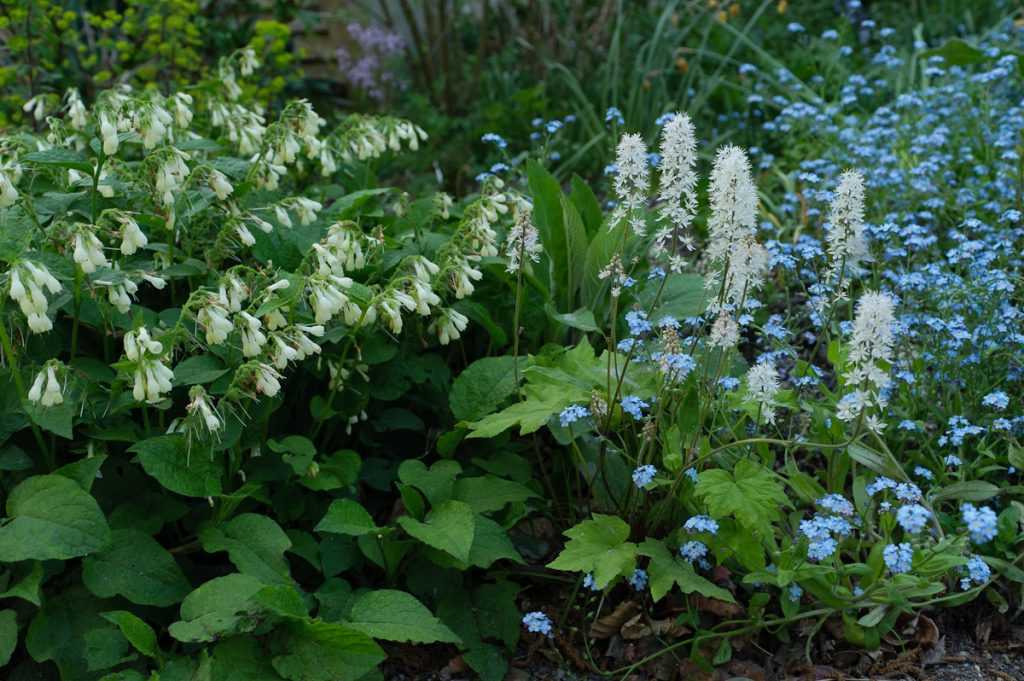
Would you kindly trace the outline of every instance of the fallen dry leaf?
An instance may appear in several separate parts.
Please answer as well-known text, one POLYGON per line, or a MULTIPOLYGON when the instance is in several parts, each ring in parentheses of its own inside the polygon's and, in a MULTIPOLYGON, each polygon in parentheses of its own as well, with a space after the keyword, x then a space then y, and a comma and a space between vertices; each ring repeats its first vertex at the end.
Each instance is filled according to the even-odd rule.
POLYGON ((597 620, 591 625, 590 632, 591 639, 606 639, 619 632, 623 624, 635 615, 639 610, 639 605, 634 601, 626 601, 619 604, 612 613, 597 620))
POLYGON ((726 619, 740 617, 744 611, 739 605, 716 599, 698 595, 694 597, 694 603, 698 609, 726 619))
POLYGON ((637 614, 622 625, 620 632, 623 638, 627 640, 638 640, 652 635, 669 638, 675 638, 690 633, 690 629, 682 625, 677 624, 674 620, 668 619, 646 621, 642 614, 637 614))
POLYGON ((759 665, 750 661, 740 660, 733 660, 725 667, 725 671, 734 678, 748 679, 751 681, 767 681, 767 676, 763 668, 759 665))

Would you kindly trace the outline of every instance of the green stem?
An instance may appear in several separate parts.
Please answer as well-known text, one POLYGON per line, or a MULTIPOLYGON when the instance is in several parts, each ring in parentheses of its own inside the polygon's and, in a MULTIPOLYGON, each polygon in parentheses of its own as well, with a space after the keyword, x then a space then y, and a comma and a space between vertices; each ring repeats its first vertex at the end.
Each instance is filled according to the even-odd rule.
MULTIPOLYGON (((8 359, 13 380, 24 411, 28 414, 29 410, 27 392, 21 374, 18 358, 6 328, 6 324, 0 321, 0 345, 8 359)), ((52 472, 56 467, 53 452, 46 444, 38 425, 30 418, 30 425, 36 442, 46 461, 47 470, 52 472)))

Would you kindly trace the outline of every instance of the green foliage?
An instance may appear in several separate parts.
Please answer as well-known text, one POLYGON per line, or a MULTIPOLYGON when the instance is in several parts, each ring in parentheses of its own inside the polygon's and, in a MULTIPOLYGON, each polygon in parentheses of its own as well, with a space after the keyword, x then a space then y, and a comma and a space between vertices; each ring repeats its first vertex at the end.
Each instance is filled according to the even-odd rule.
POLYGON ((695 490, 695 495, 707 504, 710 515, 717 519, 733 516, 744 526, 764 534, 769 533, 773 522, 781 518, 781 510, 789 506, 788 496, 775 474, 756 463, 746 459, 738 461, 732 473, 719 469, 706 470, 700 474, 695 490))
MULTIPOLYGON (((18 607, 0 609, 0 657, 24 668, 55 666, 63 679, 225 678, 328 680, 364 678, 386 657, 375 640, 465 648, 475 666, 493 675, 506 664, 494 636, 511 646, 517 638, 488 624, 461 637, 439 614, 439 594, 412 595, 421 566, 464 572, 471 587, 482 568, 525 561, 508 533, 539 498, 528 462, 509 453, 457 452, 461 438, 452 441, 448 459, 427 464, 411 455, 427 433, 455 424, 446 406, 452 382, 446 345, 476 335, 461 312, 482 278, 481 252, 490 252, 517 195, 492 185, 463 203, 437 193, 411 201, 379 183, 371 162, 424 139, 424 132, 404 119, 352 115, 331 130, 304 100, 265 114, 266 91, 250 76, 261 57, 247 50, 228 55, 212 76, 190 84, 187 92, 102 91, 90 103, 72 93, 42 138, 27 128, 1 139, 0 340, 5 361, 0 446, 6 516, 0 530, 0 596, 18 607)), ((514 378, 501 375, 494 386, 463 382, 452 394, 460 412, 485 414, 515 392, 514 378)), ((487 319, 491 339, 506 333, 479 306, 473 317, 487 319)), ((273 52, 288 35, 262 23, 273 52)), ((481 608, 494 600, 483 590, 481 608)))
POLYGON ((310 18, 293 4, 180 0, 67 3, 6 0, 0 12, 7 59, 0 67, 0 490, 0 677, 111 681, 376 679, 385 658, 459 660, 485 681, 506 679, 510 658, 547 646, 623 678, 666 652, 710 669, 767 643, 823 633, 877 650, 921 610, 983 598, 1003 614, 1019 608, 1024 520, 1016 294, 1021 148, 1000 100, 1018 102, 1013 30, 980 30, 996 10, 951 0, 926 17, 883 0, 862 9, 899 27, 892 35, 813 3, 546 3, 542 14, 510 2, 384 12, 383 22, 410 29, 375 115, 346 110, 378 106, 328 73, 303 81, 291 30, 310 18), (869 165, 865 213, 866 253, 834 278, 835 170, 852 161, 869 165), (672 144, 653 146, 671 111, 690 111, 697 129, 696 185, 672 197, 672 144), (920 140, 916 100, 954 91, 966 111, 987 113, 920 140), (898 292, 899 331, 883 348, 865 348, 892 325, 850 332, 869 291, 898 292), (596 658, 638 637, 639 663, 617 669, 596 658), (725 142, 749 147, 752 173, 720 165, 725 142), (650 144, 609 166, 625 131, 650 144), (893 139, 881 144, 876 121, 893 119, 893 139), (875 136, 853 145, 848 134, 863 123, 875 136), (686 204, 685 226, 665 210, 686 204))
POLYGON ((621 518, 605 515, 595 515, 593 519, 584 521, 564 533, 570 539, 555 561, 551 562, 547 567, 562 570, 593 572, 595 585, 599 588, 605 588, 613 579, 630 574, 635 567, 638 547, 635 543, 628 542, 629 527, 621 518))

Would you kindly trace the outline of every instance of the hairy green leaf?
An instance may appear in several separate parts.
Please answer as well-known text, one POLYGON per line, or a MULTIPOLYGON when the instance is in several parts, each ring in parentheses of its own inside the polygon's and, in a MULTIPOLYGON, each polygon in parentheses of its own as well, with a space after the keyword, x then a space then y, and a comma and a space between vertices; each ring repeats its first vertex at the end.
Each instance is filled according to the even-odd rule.
POLYGON ((149 625, 131 612, 120 610, 122 611, 111 611, 102 613, 102 617, 118 626, 121 632, 136 650, 151 658, 158 658, 160 654, 155 631, 149 625))
POLYGON ((460 643, 459 637, 434 616, 428 609, 413 596, 402 591, 387 589, 380 589, 364 592, 356 596, 351 606, 348 626, 375 638, 401 642, 428 643, 440 642, 460 643))
POLYGON ((451 500, 443 503, 431 510, 423 523, 409 516, 403 516, 398 520, 399 524, 409 535, 430 546, 445 552, 464 563, 469 561, 475 530, 475 520, 473 510, 463 502, 451 500))
POLYGON ((107 598, 119 595, 134 603, 142 605, 167 606, 177 603, 189 593, 191 587, 174 558, 157 542, 147 534, 133 529, 113 530, 110 546, 101 552, 87 557, 84 562, 83 581, 89 590, 99 597, 107 598))
POLYGON ((179 434, 159 436, 144 440, 129 448, 130 452, 136 453, 145 471, 160 482, 167 489, 185 496, 201 497, 218 495, 222 493, 221 480, 222 471, 220 460, 206 452, 189 452, 185 438, 179 434))
POLYGON ((17 486, 8 497, 6 507, 9 521, 0 528, 0 562, 13 562, 25 560, 62 560, 86 555, 101 550, 109 544, 111 534, 106 520, 94 498, 71 479, 58 475, 43 475, 29 478, 17 486))

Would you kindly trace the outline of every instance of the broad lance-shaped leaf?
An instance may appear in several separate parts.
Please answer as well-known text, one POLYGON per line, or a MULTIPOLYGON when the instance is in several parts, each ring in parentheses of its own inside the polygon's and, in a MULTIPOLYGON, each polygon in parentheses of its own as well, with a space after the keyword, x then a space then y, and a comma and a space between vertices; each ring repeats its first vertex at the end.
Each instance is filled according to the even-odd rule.
POLYGON ((673 556, 662 542, 647 538, 639 547, 639 553, 650 558, 648 569, 652 599, 657 603, 676 583, 684 594, 696 592, 707 597, 714 598, 729 602, 736 602, 730 592, 716 585, 696 573, 691 564, 677 556, 673 556))
POLYGON ((233 573, 207 581, 183 599, 180 610, 181 621, 172 623, 169 628, 170 635, 181 642, 211 642, 225 635, 251 630, 243 615, 237 614, 248 610, 249 601, 265 587, 264 583, 252 576, 238 573, 233 573))
POLYGON ((501 510, 506 504, 521 502, 537 495, 530 489, 519 483, 494 476, 488 475, 479 477, 461 478, 455 482, 453 490, 454 498, 469 504, 476 513, 487 513, 501 510))
POLYGON ((637 545, 627 541, 630 533, 629 525, 617 516, 594 514, 592 519, 583 521, 564 533, 570 540, 556 559, 548 564, 549 568, 568 571, 592 572, 596 586, 602 589, 618 576, 632 573, 636 565, 637 545))
POLYGON ((502 559, 507 559, 520 564, 524 562, 521 556, 512 543, 504 529, 496 522, 482 515, 476 515, 474 535, 469 559, 469 563, 478 567, 487 568, 496 561, 502 559))
POLYGON ((378 530, 370 515, 360 503, 350 499, 340 499, 332 502, 324 518, 315 527, 316 532, 323 532, 357 536, 378 530))
POLYGON ((704 501, 711 516, 715 518, 734 516, 743 526, 757 530, 763 534, 770 532, 770 523, 780 517, 780 509, 790 506, 788 497, 776 474, 750 459, 740 459, 731 473, 720 469, 707 470, 700 473, 695 494, 704 501))
POLYGON ((430 546, 445 552, 462 562, 469 562, 475 531, 475 520, 473 511, 467 504, 457 501, 447 501, 431 510, 423 523, 409 516, 401 516, 397 522, 409 535, 430 546))
POLYGON ((95 499, 71 479, 57 474, 30 477, 14 488, 7 500, 6 508, 9 522, 0 529, 0 562, 15 562, 25 560, 63 560, 91 554, 109 545, 111 534, 107 522, 95 499))
POLYGON ((460 638, 432 614, 423 604, 410 594, 396 590, 382 589, 362 593, 356 597, 351 608, 348 626, 375 638, 401 642, 424 643, 444 642, 451 643, 460 643, 460 638))
POLYGON ((290 681, 356 681, 371 671, 385 659, 384 651, 367 635, 348 626, 318 621, 299 621, 275 629, 271 645, 278 653, 273 657, 272 664, 277 673, 290 681))
POLYGON ((18 641, 18 636, 17 613, 13 610, 8 609, 0 611, 0 666, 6 665, 9 661, 18 641))
POLYGON ((227 550, 231 562, 243 573, 253 575, 268 584, 291 584, 290 569, 284 554, 291 546, 291 541, 278 524, 269 517, 253 513, 247 513, 235 517, 226 524, 204 528, 198 534, 204 550, 210 553, 227 550))
POLYGON ((102 617, 99 613, 112 610, 117 606, 113 603, 97 599, 79 585, 62 591, 53 591, 35 615, 25 635, 25 649, 36 663, 53 661, 60 671, 60 678, 72 681, 97 678, 97 673, 121 664, 132 655, 131 645, 116 626, 102 617))
MULTIPOLYGON (((470 364, 453 382, 449 395, 449 406, 456 419, 461 421, 479 419, 490 413, 515 391, 515 359, 509 355, 499 357, 485 357, 470 364)), ((520 357, 520 372, 528 365, 524 359, 520 357)))
POLYGON ((139 461, 146 473, 157 479, 165 488, 182 495, 198 497, 215 496, 222 494, 221 477, 223 472, 220 459, 211 457, 210 453, 201 451, 189 452, 185 438, 179 434, 158 436, 141 441, 127 450, 138 454, 139 461))
POLYGON ((148 624, 129 611, 111 611, 100 614, 103 618, 117 625, 121 632, 136 650, 149 657, 156 658, 160 655, 156 634, 148 624))
MULTIPOLYGON (((233 636, 220 641, 212 649, 209 667, 209 681, 221 679, 228 681, 281 681, 264 649, 260 640, 251 636, 233 636)), ((191 681, 195 677, 190 675, 185 677, 179 676, 174 678, 191 681)), ((166 672, 161 672, 162 680, 166 672)))
POLYGON ((99 597, 106 598, 121 595, 137 605, 169 606, 179 602, 190 592, 191 587, 172 555, 149 535, 134 529, 114 530, 110 546, 101 552, 86 558, 84 562, 83 581, 89 590, 99 597))

